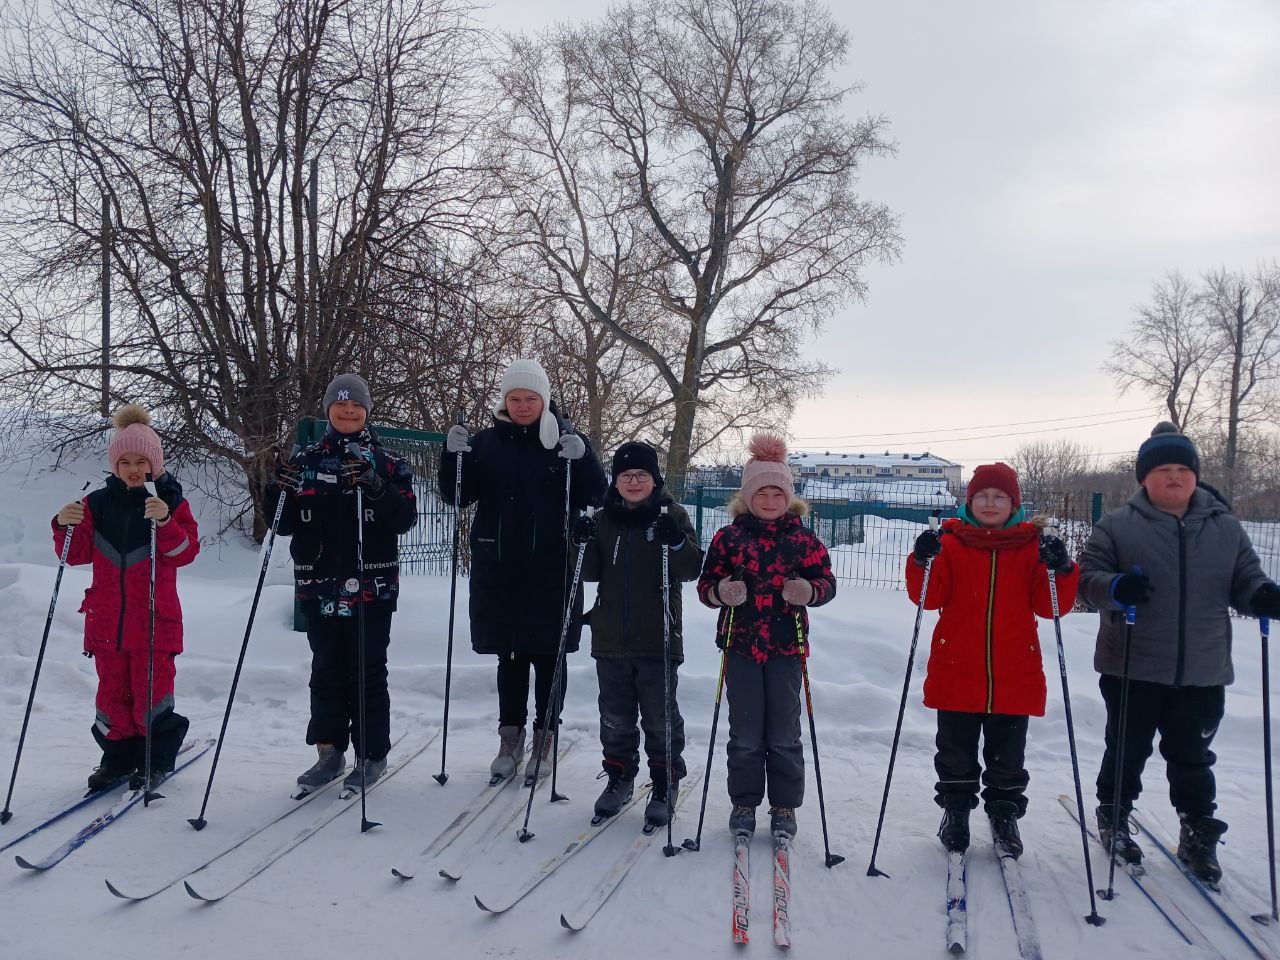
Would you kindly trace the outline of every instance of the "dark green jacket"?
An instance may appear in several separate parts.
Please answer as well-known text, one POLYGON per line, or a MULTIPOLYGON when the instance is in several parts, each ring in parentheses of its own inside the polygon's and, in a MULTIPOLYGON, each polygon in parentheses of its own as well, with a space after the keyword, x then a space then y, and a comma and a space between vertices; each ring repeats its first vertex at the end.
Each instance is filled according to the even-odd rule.
POLYGON ((611 487, 604 508, 596 514, 599 535, 586 546, 582 579, 599 583, 596 600, 589 619, 592 635, 592 655, 597 658, 660 657, 663 653, 662 576, 662 545, 654 539, 653 528, 663 504, 686 535, 683 547, 669 550, 670 626, 671 653, 674 662, 683 661, 681 582, 696 580, 704 558, 685 508, 674 503, 664 487, 659 489, 647 502, 631 510, 611 487))

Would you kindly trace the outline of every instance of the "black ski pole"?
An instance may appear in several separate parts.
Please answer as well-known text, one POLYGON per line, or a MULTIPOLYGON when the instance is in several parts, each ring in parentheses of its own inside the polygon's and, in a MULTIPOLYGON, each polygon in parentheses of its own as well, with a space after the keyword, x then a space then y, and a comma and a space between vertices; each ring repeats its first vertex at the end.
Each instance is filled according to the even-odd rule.
MULTIPOLYGON (((551 701, 548 705, 547 721, 552 727, 543 731, 544 740, 558 726, 560 716, 562 675, 565 668, 567 637, 572 616, 572 606, 579 586, 586 546, 585 542, 579 545, 575 568, 571 582, 563 619, 551 689, 551 701)), ((528 827, 542 759, 542 752, 539 748, 535 755, 533 777, 529 789, 529 794, 523 824, 517 835, 520 842, 525 843, 534 837, 528 827)), ((553 773, 552 800, 556 799, 554 790, 555 750, 553 745, 553 773)))
MULTIPOLYGON (((367 799, 368 743, 366 700, 366 658, 363 532, 364 523, 363 486, 357 482, 355 486, 357 511, 357 575, 359 592, 356 615, 357 623, 357 671, 359 727, 361 743, 357 758, 360 768, 361 810, 361 833, 366 832, 382 824, 367 819, 367 799)), ((363 459, 363 455, 356 440, 348 443, 348 452, 363 459)))
POLYGON ((52 620, 55 610, 74 532, 75 525, 67 525, 53 590, 34 670, 33 677, 25 710, 4 808, 0 813, 0 825, 7 824, 13 816, 10 806, 36 691, 51 629, 52 620))
MULTIPOLYGON (((1082 845, 1090 903, 1090 914, 1084 918, 1089 925, 1100 926, 1106 921, 1097 912, 1092 875, 1091 859, 1085 823, 1082 791, 1069 690, 1055 570, 1047 567, 1047 572, 1061 681, 1070 755, 1082 845)), ((1050 536, 1057 536, 1057 530, 1049 526, 1044 533, 1050 536)))
MULTIPOLYGON (((453 647, 455 622, 456 594, 460 549, 460 536, 462 473, 463 466, 462 451, 456 453, 456 464, 454 498, 454 523, 452 549, 450 601, 447 634, 446 669, 444 698, 441 767, 440 772, 433 776, 439 784, 444 785, 449 778, 446 769, 453 647)), ((459 411, 456 418, 456 425, 464 425, 463 413, 459 411)))
MULTIPOLYGON (((673 700, 671 685, 672 661, 671 657, 669 544, 664 540, 661 547, 662 574, 664 698, 664 746, 666 786, 667 842, 663 849, 664 855, 672 858, 682 849, 673 844, 674 793, 677 788, 675 780, 672 752, 673 746, 673 730, 672 726, 673 700)), ((665 516, 669 513, 667 506, 663 505, 660 513, 665 516)))
MULTIPOLYGON (((540 759, 547 736, 552 738, 551 760, 552 764, 550 798, 551 803, 569 799, 557 791, 559 740, 559 717, 562 706, 564 675, 567 665, 564 661, 566 641, 562 638, 551 691, 552 703, 548 705, 548 711, 554 710, 557 719, 552 728, 543 730, 541 742, 535 735, 535 747, 538 751, 538 758, 535 762, 535 776, 531 789, 536 789, 537 781, 536 771, 540 768, 540 759)), ((572 514, 571 498, 572 460, 565 457, 564 529, 563 534, 566 563, 569 555, 572 514)), ((574 432, 571 421, 566 417, 561 420, 561 436, 570 435, 574 432)), ((573 601, 566 583, 562 596, 566 611, 566 619, 570 615, 568 611, 573 601)), ((579 556, 579 571, 581 566, 582 550, 579 556)))
MULTIPOLYGON (((1116 746, 1112 811, 1112 843, 1108 851, 1109 859, 1108 884, 1106 890, 1098 894, 1105 900, 1110 901, 1115 898, 1114 879, 1116 862, 1115 849, 1116 837, 1121 828, 1121 803, 1127 717, 1133 625, 1136 620, 1136 606, 1131 605, 1125 608, 1125 621, 1126 625, 1116 746)), ((1082 819, 1085 811, 1079 810, 1082 819)))
MULTIPOLYGON (((207 825, 205 815, 222 748, 224 744, 231 711, 239 683, 258 606, 263 588, 288 491, 281 487, 273 518, 265 544, 264 553, 257 582, 229 692, 228 698, 200 810, 196 818, 189 818, 188 822, 199 832, 207 825)), ((295 445, 289 457, 291 463, 297 456, 301 447, 295 445)))
MULTIPOLYGON (((685 849, 695 852, 699 851, 709 791, 711 766, 713 758, 724 684, 727 659, 732 635, 735 606, 727 607, 725 637, 717 683, 709 741, 707 759, 703 776, 703 788, 696 836, 691 839, 685 839, 682 844, 685 849)), ((739 564, 734 571, 732 579, 743 580, 745 572, 745 566, 739 564)))
MULTIPOLYGON (((890 876, 878 868, 875 861, 879 846, 899 743, 924 607, 934 558, 930 556, 925 565, 920 598, 917 608, 892 745, 871 857, 867 870, 867 875, 886 877, 890 876)), ((938 527, 938 511, 929 517, 929 528, 936 531, 938 527)))
MULTIPOLYGON (((155 593, 156 589, 157 554, 157 521, 153 518, 150 522, 149 619, 147 661, 147 689, 145 698, 147 725, 144 746, 144 766, 143 803, 146 808, 151 801, 164 798, 152 788, 151 777, 154 718, 152 714, 154 703, 153 693, 156 611, 155 593)), ((144 485, 150 497, 156 497, 156 488, 151 474, 147 474, 144 485)))
POLYGON ((1265 795, 1271 906, 1271 914, 1258 914, 1251 917, 1255 922, 1268 923, 1280 921, 1280 912, 1277 907, 1277 888, 1272 770, 1269 665, 1269 617, 1259 617, 1261 649, 1263 723, 1265 795))
POLYGON ((803 632, 799 613, 795 613, 795 619, 802 670, 802 675, 808 721, 812 745, 815 777, 823 836, 826 868, 831 868, 845 860, 844 856, 831 853, 817 740, 815 719, 813 713, 809 675, 807 667, 807 647, 803 632))

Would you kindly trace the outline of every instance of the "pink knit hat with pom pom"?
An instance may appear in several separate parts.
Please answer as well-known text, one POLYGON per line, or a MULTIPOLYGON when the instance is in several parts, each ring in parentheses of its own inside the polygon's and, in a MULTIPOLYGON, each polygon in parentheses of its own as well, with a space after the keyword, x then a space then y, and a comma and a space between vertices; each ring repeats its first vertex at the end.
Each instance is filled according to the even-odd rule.
POLYGON ((158 477, 165 472, 163 451, 160 439, 150 424, 150 417, 147 411, 137 404, 129 404, 117 410, 113 417, 113 424, 117 428, 108 446, 107 459, 110 472, 117 474, 118 460, 126 454, 140 455, 150 461, 152 477, 158 477))
POLYGON ((785 461, 787 452, 785 440, 780 436, 770 433, 760 433, 753 437, 748 446, 750 458, 744 466, 742 478, 742 495, 748 505, 756 492, 766 486, 777 486, 790 496, 794 494, 793 474, 785 461))

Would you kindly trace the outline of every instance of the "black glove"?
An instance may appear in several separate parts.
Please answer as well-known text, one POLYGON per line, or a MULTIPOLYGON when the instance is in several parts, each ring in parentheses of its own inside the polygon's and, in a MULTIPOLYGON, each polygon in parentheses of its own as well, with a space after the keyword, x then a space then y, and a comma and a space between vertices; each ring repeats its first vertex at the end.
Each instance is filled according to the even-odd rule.
POLYGON ((674 517, 669 514, 660 514, 654 525, 654 536, 660 543, 664 543, 670 547, 677 547, 685 543, 685 532, 681 530, 674 517))
POLYGON ((344 480, 353 488, 357 485, 363 486, 370 493, 375 495, 381 493, 386 481, 376 472, 372 463, 368 459, 360 458, 345 460, 341 466, 341 474, 344 480))
POLYGON ((1257 616, 1272 618, 1280 618, 1280 587, 1274 582, 1268 582, 1259 587, 1252 596, 1249 602, 1252 613, 1257 616))
POLYGON ((597 524, 593 517, 583 513, 573 521, 571 532, 571 538, 574 544, 581 546, 596 538, 597 534, 597 524))
POLYGON ((1075 564, 1069 554, 1066 544, 1059 537, 1050 535, 1042 538, 1039 549, 1039 561, 1049 569, 1058 574, 1065 574, 1070 572, 1075 564))
POLYGON ((1111 593, 1113 597, 1117 602, 1126 607, 1140 605, 1149 601, 1154 591, 1149 577, 1143 572, 1136 570, 1122 574, 1116 577, 1112 584, 1111 593))
POLYGON ((940 535, 937 531, 930 529, 921 533, 914 543, 913 554, 915 561, 924 567, 932 557, 940 553, 942 549, 940 535))

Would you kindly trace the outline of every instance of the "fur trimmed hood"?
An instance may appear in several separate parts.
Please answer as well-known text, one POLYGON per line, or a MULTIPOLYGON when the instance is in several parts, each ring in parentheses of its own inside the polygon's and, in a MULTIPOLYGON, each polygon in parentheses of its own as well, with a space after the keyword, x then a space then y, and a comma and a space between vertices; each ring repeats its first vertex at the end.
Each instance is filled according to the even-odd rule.
MULTIPOLYGON (((750 513, 750 508, 740 492, 734 494, 726 506, 731 519, 750 513)), ((811 510, 808 502, 793 494, 788 507, 788 512, 799 517, 807 516, 811 510)))

